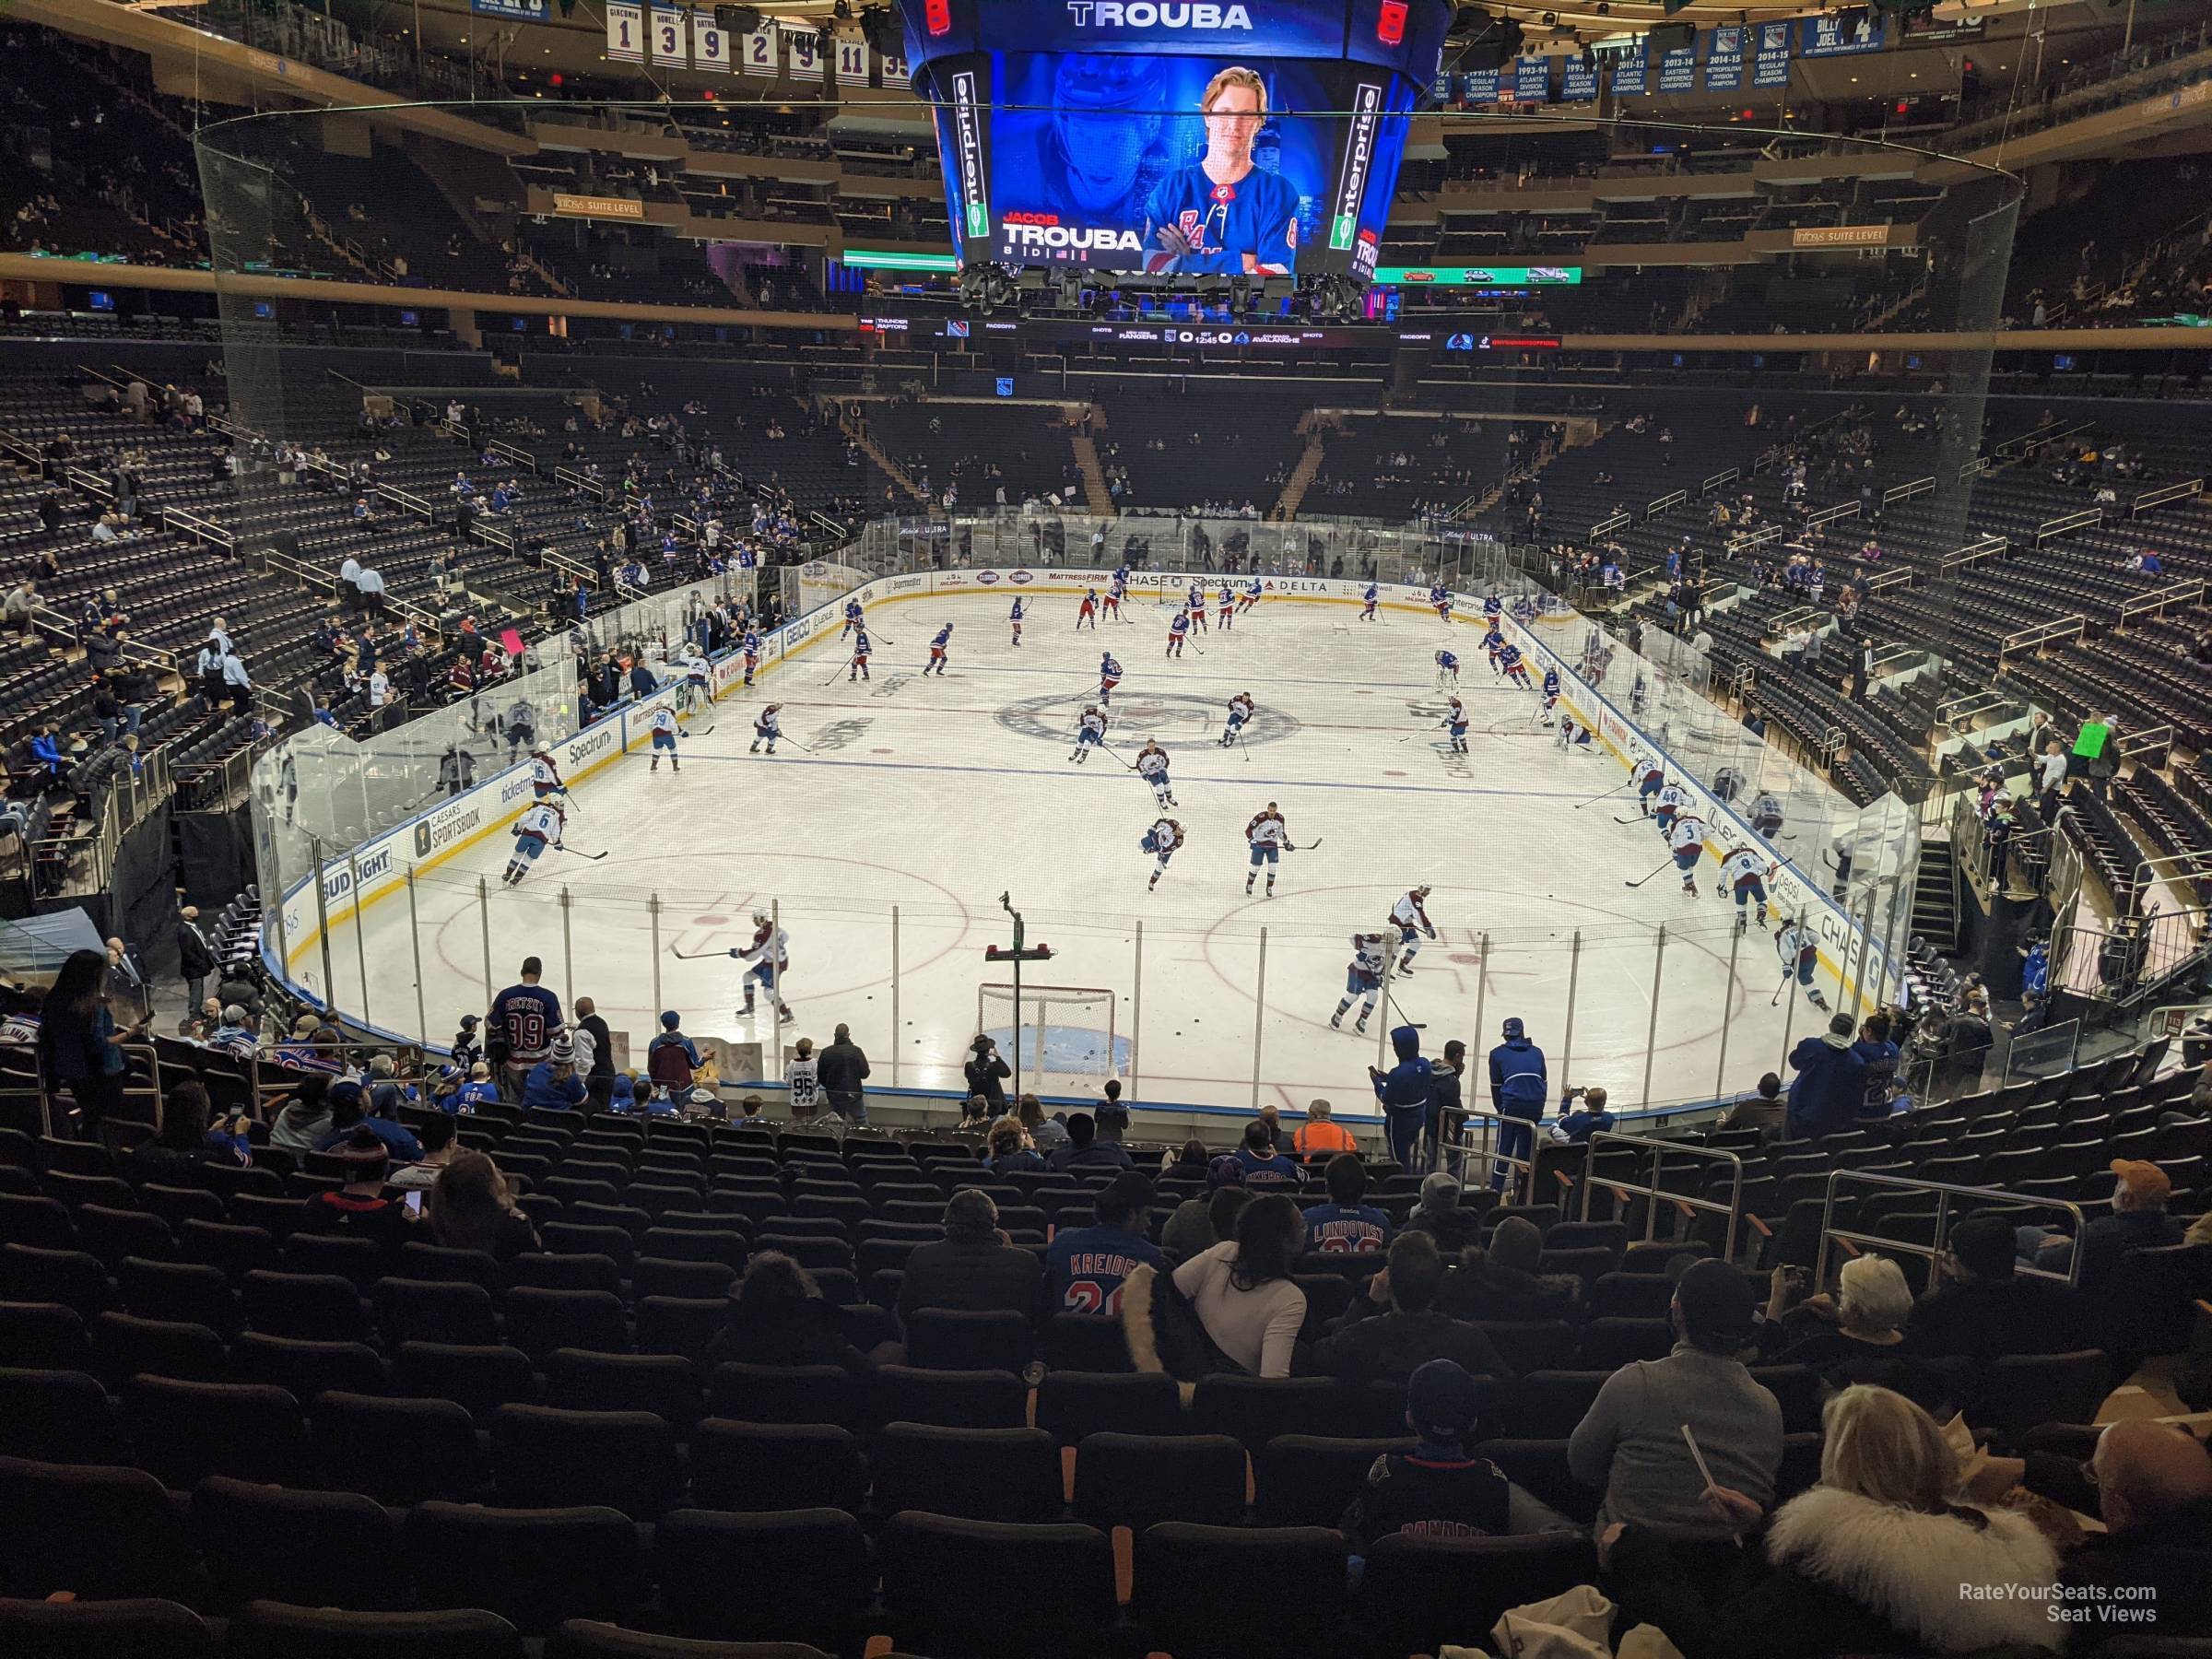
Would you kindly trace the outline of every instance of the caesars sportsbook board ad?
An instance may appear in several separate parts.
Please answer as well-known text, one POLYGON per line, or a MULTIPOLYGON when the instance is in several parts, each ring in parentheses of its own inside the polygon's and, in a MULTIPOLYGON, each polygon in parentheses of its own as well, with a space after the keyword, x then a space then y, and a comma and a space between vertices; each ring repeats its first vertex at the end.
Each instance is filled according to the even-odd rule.
POLYGON ((900 7, 917 92, 934 103, 957 250, 963 263, 990 262, 1187 276, 1340 275, 1372 278, 1415 101, 1435 74, 1452 7, 1439 0, 908 0, 900 7))

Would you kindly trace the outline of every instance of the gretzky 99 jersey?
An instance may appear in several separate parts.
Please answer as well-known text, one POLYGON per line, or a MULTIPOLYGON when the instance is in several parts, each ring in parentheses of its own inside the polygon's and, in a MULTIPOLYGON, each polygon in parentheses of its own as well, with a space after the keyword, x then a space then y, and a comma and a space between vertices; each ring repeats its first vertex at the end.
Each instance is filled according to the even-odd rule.
POLYGON ((1147 204, 1145 235, 1147 272, 1179 274, 1293 274, 1299 232, 1299 193, 1282 176, 1255 168, 1234 183, 1217 183, 1206 174, 1203 165, 1194 164, 1166 176, 1155 189, 1147 204), (1157 245, 1156 232, 1161 225, 1172 225, 1192 243, 1192 252, 1178 258, 1157 245))

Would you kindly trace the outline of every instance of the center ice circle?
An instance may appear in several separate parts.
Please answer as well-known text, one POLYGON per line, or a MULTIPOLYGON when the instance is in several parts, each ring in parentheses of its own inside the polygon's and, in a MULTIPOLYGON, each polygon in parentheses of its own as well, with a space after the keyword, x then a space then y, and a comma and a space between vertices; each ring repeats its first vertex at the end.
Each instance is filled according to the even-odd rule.
MULTIPOLYGON (((1118 748, 1153 741, 1169 750, 1201 750, 1218 747, 1226 717, 1226 697, 1212 699, 1180 693, 1148 692, 1118 696, 1104 708, 1111 723, 1108 740, 1118 748)), ((1004 705, 994 713, 997 724, 1010 732, 1065 747, 1071 742, 1078 717, 1085 707, 1098 701, 1095 692, 1042 696, 1004 705)), ((1239 740, 1250 746, 1279 741, 1299 732, 1299 721, 1279 710, 1261 706, 1242 729, 1239 740)))

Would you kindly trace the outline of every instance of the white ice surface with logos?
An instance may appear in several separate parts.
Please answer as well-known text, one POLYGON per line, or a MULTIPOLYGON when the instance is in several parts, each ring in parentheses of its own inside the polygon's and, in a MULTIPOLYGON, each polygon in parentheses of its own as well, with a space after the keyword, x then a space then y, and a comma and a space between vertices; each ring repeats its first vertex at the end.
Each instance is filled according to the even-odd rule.
POLYGON ((1400 1018, 1423 1021, 1426 1053, 1457 1036, 1479 1057, 1512 1015, 1551 1055, 1553 1083, 1604 1084, 1618 1107, 1644 1104, 1648 1032, 1653 1105, 1746 1088, 1824 1018, 1794 995, 1770 1006, 1781 978, 1770 937, 1754 929, 1739 946, 1709 856, 1692 900, 1671 868, 1631 890, 1666 854, 1626 790, 1577 809, 1624 777, 1610 754, 1562 752, 1535 720, 1535 697, 1492 677, 1470 629, 1403 606, 1362 623, 1352 582, 1309 582, 1164 658, 1168 610, 1134 597, 1124 618, 1078 630, 1066 571, 947 593, 876 593, 873 679, 849 684, 833 630, 689 720, 679 774, 651 769, 643 738, 578 786, 568 843, 602 860, 549 851, 517 890, 498 885, 512 841, 503 827, 419 869, 413 890, 388 890, 355 924, 333 913, 330 968, 343 1006, 359 1006, 364 967, 371 1023, 443 1043, 460 1014, 485 1006, 487 931, 495 987, 535 952, 557 993, 588 994, 639 1056, 665 1006, 694 1034, 773 1041, 770 1005, 742 1018, 741 967, 724 954, 750 941, 752 912, 775 908, 790 940, 788 1041, 848 1023, 886 1084, 957 1088, 982 984, 1008 978, 982 951, 1009 938, 1004 890, 1055 959, 1024 969, 1030 983, 1112 988, 1123 1053, 1135 1037, 1135 1098, 1242 1106, 1252 1099, 1256 1018, 1261 1100, 1299 1107, 1315 1096, 1365 1105, 1383 1016, 1365 1038, 1330 1029, 1355 932, 1378 928, 1408 888, 1427 884, 1440 936, 1393 987, 1400 1018), (1168 747, 1185 845, 1155 891, 1139 839, 1157 815, 1150 788, 1105 755, 1071 764, 1071 734, 1108 648, 1124 666, 1108 742, 1129 760, 1148 735, 1168 747), (1301 848, 1284 856, 1275 898, 1246 894, 1245 823, 1272 799, 1301 848), (1447 643, 1460 654, 1472 753, 1449 754, 1432 653, 1447 643), (1218 747, 1223 704, 1243 690, 1260 706, 1246 745, 1218 747), (785 739, 774 759, 748 753, 754 712, 781 700, 785 739), (930 637, 954 623, 949 673, 923 677, 930 637), (1030 606, 1022 644, 1011 646, 1006 615, 1015 590, 1030 606))

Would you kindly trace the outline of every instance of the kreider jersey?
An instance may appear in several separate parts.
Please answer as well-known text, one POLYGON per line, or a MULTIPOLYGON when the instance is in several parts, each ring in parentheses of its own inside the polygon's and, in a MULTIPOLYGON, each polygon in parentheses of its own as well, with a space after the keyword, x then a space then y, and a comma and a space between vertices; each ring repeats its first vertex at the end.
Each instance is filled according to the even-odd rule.
POLYGON ((1145 239, 1148 272, 1182 274, 1244 274, 1246 254, 1253 256, 1259 273, 1292 275, 1297 251, 1299 193, 1281 176, 1255 168, 1233 184, 1217 184, 1197 163, 1163 178, 1147 202, 1145 239), (1192 253, 1173 257, 1159 247, 1154 235, 1160 225, 1173 225, 1192 242, 1192 253))

